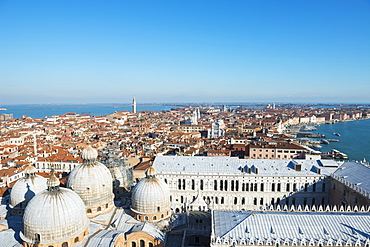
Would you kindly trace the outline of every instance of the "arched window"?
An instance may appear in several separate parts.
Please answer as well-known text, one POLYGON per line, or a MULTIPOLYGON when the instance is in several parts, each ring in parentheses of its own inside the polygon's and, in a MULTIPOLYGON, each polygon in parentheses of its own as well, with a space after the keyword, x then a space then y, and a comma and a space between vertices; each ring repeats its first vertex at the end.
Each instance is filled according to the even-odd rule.
POLYGON ((200 190, 203 190, 203 180, 200 180, 200 190))
POLYGON ((131 247, 136 247, 136 242, 132 241, 131 243, 131 247))
POLYGON ((217 180, 214 180, 214 190, 217 191, 217 180))
POLYGON ((97 210, 98 212, 101 211, 101 207, 98 207, 97 210))
POLYGON ((67 242, 63 242, 62 247, 68 247, 68 243, 67 242))
POLYGON ((161 214, 161 218, 165 217, 163 216, 165 215, 161 214))
POLYGON ((106 205, 106 208, 108 208, 108 202, 106 205))
POLYGON ((79 239, 77 236, 74 240, 75 244, 76 243, 80 240, 79 239))
POLYGON ((148 221, 149 220, 148 216, 145 216, 145 221, 148 221))
POLYGON ((149 243, 149 247, 154 247, 153 243, 149 243))
POLYGON ((144 240, 140 240, 140 247, 145 247, 145 241, 144 240))
POLYGON ((40 235, 41 234, 36 233, 35 236, 35 241, 36 243, 40 243, 41 238, 40 235))
POLYGON ((87 213, 92 213, 92 210, 91 209, 87 209, 87 213))
POLYGON ((157 220, 157 217, 155 216, 153 216, 153 220, 157 220))

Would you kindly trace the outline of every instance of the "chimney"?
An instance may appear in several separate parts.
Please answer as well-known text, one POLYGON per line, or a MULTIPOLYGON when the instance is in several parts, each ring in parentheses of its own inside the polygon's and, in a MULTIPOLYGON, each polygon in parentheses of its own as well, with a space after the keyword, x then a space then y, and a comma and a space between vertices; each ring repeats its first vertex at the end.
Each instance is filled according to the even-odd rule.
POLYGON ((301 164, 295 164, 295 170, 297 171, 301 171, 302 167, 301 169, 301 164))

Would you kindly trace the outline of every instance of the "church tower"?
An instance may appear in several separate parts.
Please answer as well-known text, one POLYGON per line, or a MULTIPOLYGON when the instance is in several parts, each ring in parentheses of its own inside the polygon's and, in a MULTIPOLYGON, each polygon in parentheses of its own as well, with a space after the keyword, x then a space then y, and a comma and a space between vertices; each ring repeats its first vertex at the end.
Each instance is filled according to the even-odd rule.
POLYGON ((135 97, 133 97, 132 106, 132 113, 136 113, 136 101, 135 97))

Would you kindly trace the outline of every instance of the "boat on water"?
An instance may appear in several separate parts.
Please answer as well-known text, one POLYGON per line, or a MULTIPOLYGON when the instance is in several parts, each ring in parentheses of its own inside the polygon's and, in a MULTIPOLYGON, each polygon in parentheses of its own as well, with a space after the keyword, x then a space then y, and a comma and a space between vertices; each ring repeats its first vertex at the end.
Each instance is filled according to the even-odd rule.
POLYGON ((346 160, 349 158, 347 154, 341 152, 335 149, 333 149, 329 152, 332 154, 335 159, 346 160))
POLYGON ((8 109, 4 108, 0 108, 0 110, 5 110, 6 111, 8 109))
POLYGON ((326 139, 327 141, 332 142, 340 142, 340 140, 336 139, 326 139))
POLYGON ((337 136, 342 136, 338 133, 332 133, 337 136))
POLYGON ((305 126, 301 127, 300 131, 304 131, 302 132, 309 131, 315 131, 316 130, 315 126, 309 125, 303 125, 305 126))
POLYGON ((322 139, 320 143, 323 144, 330 144, 330 142, 328 140, 324 139, 322 139))

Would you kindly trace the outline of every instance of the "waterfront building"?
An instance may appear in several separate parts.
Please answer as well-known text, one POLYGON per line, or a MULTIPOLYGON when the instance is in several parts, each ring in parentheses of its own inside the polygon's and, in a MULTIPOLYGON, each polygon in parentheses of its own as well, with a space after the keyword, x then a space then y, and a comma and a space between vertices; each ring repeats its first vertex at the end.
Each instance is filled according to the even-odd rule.
POLYGON ((332 174, 330 182, 330 204, 336 205, 351 206, 366 206, 370 205, 370 182, 369 178, 370 174, 370 167, 360 163, 356 162, 346 162, 332 174))
POLYGON ((240 159, 236 157, 192 157, 170 156, 157 156, 153 164, 157 172, 157 177, 164 179, 170 188, 171 200, 175 212, 181 212, 191 209, 191 204, 198 196, 209 206, 204 209, 210 208, 222 210, 256 210, 273 205, 327 205, 329 201, 329 176, 340 166, 337 162, 330 160, 294 160, 260 159, 256 160, 250 159, 240 159))
POLYGON ((6 121, 13 118, 13 114, 0 114, 0 121, 6 121))
POLYGON ((212 220, 211 247, 248 246, 370 246, 370 240, 368 232, 370 228, 370 212, 347 212, 343 210, 342 212, 326 212, 320 211, 312 212, 303 211, 299 212, 267 211, 216 211, 212 211, 212 220))

